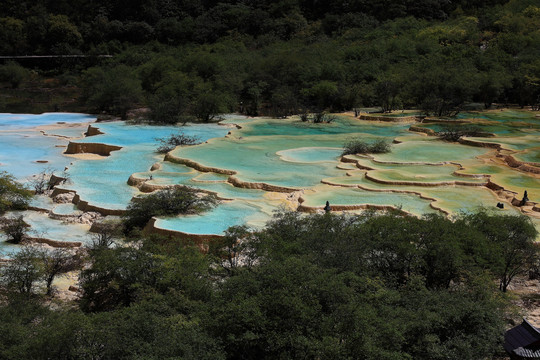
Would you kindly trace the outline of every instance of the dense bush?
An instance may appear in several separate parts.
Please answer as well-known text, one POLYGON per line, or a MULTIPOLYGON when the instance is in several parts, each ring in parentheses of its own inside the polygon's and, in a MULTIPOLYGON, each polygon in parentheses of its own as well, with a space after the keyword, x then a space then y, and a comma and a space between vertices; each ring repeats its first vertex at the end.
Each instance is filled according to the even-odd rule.
MULTIPOLYGON (((273 4, 266 2, 223 3, 192 1, 191 5, 141 1, 128 10, 117 1, 103 6, 76 1, 59 6, 48 3, 35 6, 9 1, 0 23, 0 51, 1 55, 26 54, 112 54, 112 59, 102 60, 91 57, 84 60, 24 61, 23 66, 60 73, 71 71, 80 77, 81 69, 95 66, 84 74, 82 84, 87 111, 107 111, 123 116, 126 107, 149 107, 152 121, 171 123, 193 118, 203 122, 217 119, 222 112, 238 111, 251 116, 266 115, 281 117, 299 113, 303 109, 334 112, 376 106, 385 112, 395 109, 415 107, 430 115, 449 116, 458 114, 467 102, 478 102, 490 107, 494 103, 540 106, 540 64, 537 59, 539 33, 538 6, 528 0, 500 1, 463 2, 426 1, 412 5, 405 1, 389 4, 380 1, 351 3, 296 1, 273 4)), ((7 75, 15 74, 12 86, 18 86, 19 71, 8 71, 7 75)), ((52 106, 56 97, 44 98, 52 106)), ((31 96, 23 92, 17 92, 17 96, 31 96)), ((7 107, 13 106, 9 97, 7 107)))
POLYGON ((383 139, 378 139, 373 142, 367 142, 359 138, 353 138, 344 144, 342 155, 357 154, 368 154, 387 153, 391 151, 391 144, 387 140, 383 139))
POLYGON ((29 191, 22 185, 15 180, 14 177, 6 172, 0 172, 0 215, 9 210, 23 210, 28 206, 28 201, 32 195, 30 191, 29 191))
POLYGON ((480 128, 476 126, 466 125, 444 125, 441 130, 437 132, 437 136, 442 140, 454 142, 458 141, 461 137, 465 136, 469 136, 473 137, 478 136, 485 136, 490 134, 485 132, 480 128))
POLYGON ((0 357, 8 359, 63 358, 114 358, 124 359, 146 357, 214 359, 322 358, 329 359, 458 359, 471 360, 491 358, 502 350, 501 338, 505 318, 510 315, 509 299, 501 295, 496 283, 500 282, 503 291, 516 274, 523 274, 532 266, 538 250, 534 243, 537 232, 527 217, 488 214, 483 212, 458 216, 454 221, 432 214, 419 218, 394 214, 376 214, 372 212, 352 216, 328 214, 304 216, 296 212, 277 212, 262 230, 251 232, 245 227, 232 227, 204 253, 184 239, 148 237, 126 247, 102 247, 89 252, 89 265, 82 271, 80 309, 40 307, 33 299, 45 267, 39 257, 29 249, 16 257, 15 266, 2 268, 3 301, 0 305, 1 332, 0 357))
POLYGON ((25 222, 22 215, 14 217, 0 217, 0 230, 8 237, 8 241, 12 243, 19 244, 25 239, 27 231, 28 226, 25 222))
POLYGON ((24 81, 30 77, 30 72, 29 70, 14 62, 9 62, 3 65, 0 65, 0 82, 6 82, 10 84, 13 89, 18 88, 24 81))
POLYGON ((183 214, 196 214, 208 210, 217 205, 218 201, 215 195, 207 194, 201 194, 197 189, 185 186, 169 188, 152 193, 148 195, 138 196, 132 199, 123 216, 123 222, 127 233, 135 228, 143 228, 153 216, 169 216, 183 214))

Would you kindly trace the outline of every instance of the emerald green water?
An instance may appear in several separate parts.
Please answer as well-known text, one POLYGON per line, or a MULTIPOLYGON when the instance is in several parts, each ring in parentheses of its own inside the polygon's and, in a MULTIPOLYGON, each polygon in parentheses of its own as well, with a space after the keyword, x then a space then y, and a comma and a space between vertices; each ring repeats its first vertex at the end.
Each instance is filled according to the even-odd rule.
POLYGON ((337 187, 333 187, 326 185, 320 185, 314 188, 315 192, 303 195, 304 202, 303 205, 321 208, 325 206, 325 202, 329 201, 331 205, 368 205, 389 206, 402 209, 413 214, 418 215, 435 211, 429 207, 429 201, 421 199, 420 197, 413 194, 407 194, 388 192, 379 192, 367 191, 359 188, 337 187))
POLYGON ((394 145, 392 153, 382 154, 376 154, 372 157, 377 161, 384 162, 413 163, 425 163, 440 164, 448 162, 458 162, 463 159, 469 159, 486 153, 488 150, 486 149, 458 144, 448 143, 436 140, 424 141, 419 142, 413 141, 406 142, 394 145))

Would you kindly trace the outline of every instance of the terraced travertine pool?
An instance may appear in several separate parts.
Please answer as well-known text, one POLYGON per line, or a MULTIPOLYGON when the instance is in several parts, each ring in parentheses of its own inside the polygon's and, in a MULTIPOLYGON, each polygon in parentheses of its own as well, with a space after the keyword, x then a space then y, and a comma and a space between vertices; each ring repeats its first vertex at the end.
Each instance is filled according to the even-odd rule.
MULTIPOLYGON (((229 114, 221 124, 194 124, 181 127, 166 126, 132 125, 122 122, 93 123, 103 134, 85 137, 81 136, 92 117, 79 114, 47 114, 35 116, 0 115, 0 139, 4 145, 0 151, 0 169, 10 172, 23 181, 47 167, 60 171, 67 167, 69 182, 60 187, 65 191, 76 192, 82 201, 105 213, 117 213, 125 209, 132 197, 173 185, 189 185, 218 195, 223 202, 213 210, 199 216, 184 216, 156 219, 154 228, 198 235, 221 235, 229 226, 244 224, 253 227, 263 226, 275 210, 284 207, 306 211, 320 211, 328 200, 335 210, 344 209, 356 211, 366 208, 397 208, 417 216, 431 212, 450 215, 483 207, 510 214, 523 213, 531 217, 537 225, 540 221, 540 180, 540 165, 536 162, 540 145, 540 119, 529 112, 512 110, 480 113, 464 113, 459 116, 496 136, 483 138, 467 138, 467 143, 448 143, 422 133, 408 131, 411 125, 437 130, 444 128, 444 124, 435 122, 423 123, 400 122, 397 116, 394 122, 362 120, 346 115, 339 115, 334 123, 326 124, 305 123, 294 117, 287 119, 254 119, 229 114), (353 136, 370 141, 381 137, 395 143, 390 153, 370 156, 340 155, 343 144, 353 136), (180 131, 188 135, 197 135, 204 143, 194 146, 176 148, 165 157, 155 152, 158 139, 180 131), (118 147, 108 157, 89 154, 62 155, 69 141, 73 143, 111 145, 118 147), (526 189, 530 200, 525 206, 517 206, 526 189), (499 144, 500 148, 486 147, 481 143, 499 144), (494 207, 499 201, 505 205, 503 210, 494 207)), ((38 232, 44 228, 55 240, 88 241, 71 239, 70 233, 79 234, 80 226, 66 232, 66 225, 43 214, 40 218, 34 213, 29 221, 38 232)), ((60 216, 78 214, 72 204, 62 205, 34 199, 35 206, 60 216)))

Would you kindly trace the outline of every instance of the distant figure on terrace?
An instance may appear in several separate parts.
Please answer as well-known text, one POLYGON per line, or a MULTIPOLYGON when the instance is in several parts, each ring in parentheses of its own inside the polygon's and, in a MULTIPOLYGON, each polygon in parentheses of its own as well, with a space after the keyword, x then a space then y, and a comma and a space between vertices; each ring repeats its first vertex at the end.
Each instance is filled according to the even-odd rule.
POLYGON ((521 201, 520 206, 524 206, 525 205, 528 200, 529 202, 528 194, 526 190, 525 189, 523 199, 521 201))
POLYGON ((324 208, 324 211, 327 213, 331 211, 331 207, 330 206, 329 201, 326 201, 326 204, 324 208))

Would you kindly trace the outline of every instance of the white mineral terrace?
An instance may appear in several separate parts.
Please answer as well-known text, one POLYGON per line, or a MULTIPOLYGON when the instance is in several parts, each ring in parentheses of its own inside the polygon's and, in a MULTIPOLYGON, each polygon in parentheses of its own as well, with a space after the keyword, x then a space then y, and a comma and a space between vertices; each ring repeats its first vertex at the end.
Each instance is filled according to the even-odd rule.
MULTIPOLYGON (((25 216, 39 238, 60 242, 84 244, 87 240, 83 235, 89 225, 66 224, 62 221, 90 212, 108 216, 120 215, 133 197, 172 186, 192 186, 217 195, 222 201, 215 209, 200 215, 153 219, 145 229, 170 234, 175 233, 202 239, 221 235, 229 226, 243 224, 256 228, 263 226, 275 210, 283 207, 306 212, 321 211, 328 200, 333 211, 361 211, 365 209, 397 209, 418 216, 431 211, 449 215, 482 207, 510 214, 523 213, 540 225, 540 123, 534 114, 515 110, 460 115, 461 122, 474 121, 489 137, 463 139, 458 143, 443 142, 433 135, 443 126, 434 119, 420 124, 414 116, 403 120, 393 116, 389 121, 364 115, 359 119, 347 114, 341 114, 333 124, 305 123, 294 117, 287 119, 253 119, 230 114, 221 124, 190 124, 183 126, 130 125, 123 122, 92 123, 95 119, 90 115, 59 113, 36 115, 0 114, 0 170, 12 173, 19 181, 28 182, 38 172, 54 170, 57 176, 68 175, 68 182, 57 187, 53 194, 69 198, 74 203, 59 205, 43 198, 34 200, 32 206, 42 212, 28 212, 25 216), (393 143, 391 152, 385 154, 340 156, 343 144, 353 136, 368 141, 384 138, 393 143), (199 145, 179 147, 165 155, 156 153, 157 139, 179 132, 199 137, 203 143, 199 145), (523 191, 528 191, 528 202, 522 203, 523 191), (497 209, 496 203, 503 203, 504 209, 497 209)), ((16 247, 4 244, 3 249, 16 247)))

